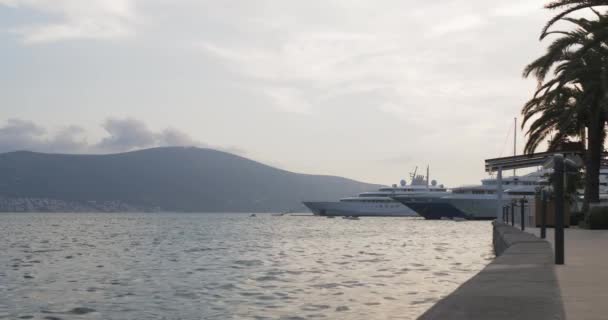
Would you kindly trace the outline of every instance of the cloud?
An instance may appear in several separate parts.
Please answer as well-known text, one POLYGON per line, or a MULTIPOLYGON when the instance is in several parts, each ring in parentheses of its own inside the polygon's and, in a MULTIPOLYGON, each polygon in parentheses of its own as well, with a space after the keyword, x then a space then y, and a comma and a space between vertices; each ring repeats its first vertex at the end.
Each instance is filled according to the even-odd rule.
POLYGON ((265 90, 266 94, 270 97, 274 105, 280 111, 292 113, 305 114, 310 113, 311 105, 306 98, 302 96, 303 93, 299 90, 295 88, 287 88, 275 87, 273 88, 268 88, 265 90))
POLYGON ((86 137, 86 131, 81 127, 72 125, 72 126, 65 127, 60 129, 53 135, 51 140, 44 143, 40 146, 43 151, 58 153, 68 151, 77 153, 86 152, 89 147, 86 137))
POLYGON ((103 125, 102 125, 109 135, 109 136, 103 139, 95 146, 101 150, 113 152, 127 151, 137 148, 144 148, 149 146, 158 145, 158 134, 150 130, 144 122, 137 120, 128 118, 126 119, 107 119, 103 125))
POLYGON ((439 24, 430 29, 430 35, 435 36, 443 36, 448 35, 454 33, 466 31, 473 29, 478 28, 484 25, 485 21, 481 16, 473 14, 467 14, 465 15, 458 16, 447 21, 439 24))
POLYGON ((83 136, 84 131, 82 128, 75 126, 64 127, 51 134, 44 128, 31 121, 13 118, 7 120, 6 124, 0 128, 0 152, 19 150, 35 150, 45 152, 60 152, 66 150, 73 152, 81 152, 86 150, 88 146, 86 140, 83 136))
POLYGON ((222 147, 212 146, 197 140, 185 133, 176 129, 168 128, 158 131, 151 130, 143 121, 130 118, 121 119, 111 118, 106 120, 102 125, 108 135, 95 143, 87 143, 86 132, 83 128, 76 126, 63 127, 51 132, 45 128, 31 121, 13 118, 8 120, 4 126, 0 126, 0 152, 6 152, 22 150, 57 153, 112 153, 129 151, 146 148, 174 146, 190 146, 210 148, 237 154, 244 154, 243 150, 233 147, 222 147))
POLYGON ((101 38, 105 39, 129 36, 133 33, 132 25, 136 19, 133 8, 133 0, 4 0, 0 0, 0 5, 6 6, 18 9, 26 9, 33 10, 47 14, 50 18, 50 22, 21 26, 12 30, 22 36, 24 42, 29 44, 44 43, 73 39, 94 39, 101 38))
POLYGON ((436 114, 449 112, 453 105, 478 105, 479 96, 490 96, 497 91, 502 92, 514 82, 521 83, 520 71, 526 60, 517 61, 524 52, 500 51, 496 48, 521 46, 520 29, 529 27, 515 26, 510 28, 518 36, 508 37, 496 37, 503 32, 500 17, 496 18, 496 11, 529 13, 528 8, 533 7, 522 2, 516 7, 505 7, 496 9, 497 5, 479 1, 473 5, 468 1, 453 1, 445 4, 419 3, 401 6, 395 3, 390 10, 363 2, 351 3, 330 0, 331 11, 317 18, 302 16, 292 20, 283 18, 289 13, 279 14, 271 7, 255 16, 258 22, 268 18, 273 24, 256 23, 246 20, 238 26, 250 26, 249 30, 237 30, 230 33, 234 38, 196 40, 194 46, 204 55, 211 58, 230 72, 240 86, 261 96, 277 111, 300 114, 318 114, 337 105, 330 103, 337 97, 351 97, 348 103, 355 107, 361 104, 360 95, 373 95, 378 103, 366 106, 386 113, 406 115, 402 119, 413 119, 407 114, 416 113, 421 123, 435 121, 437 117, 428 110, 416 110, 417 106, 433 105, 436 114), (281 19, 271 19, 271 14, 277 14, 281 19), (348 14, 331 16, 337 12, 348 14))
POLYGON ((526 16, 539 11, 543 6, 543 4, 535 1, 523 0, 524 1, 512 1, 508 4, 502 5, 493 10, 493 13, 497 16, 513 17, 526 16))
POLYGON ((158 136, 158 142, 159 146, 192 146, 201 145, 201 143, 196 141, 188 135, 176 129, 172 128, 167 128, 162 131, 158 136))
MULTIPOLYGON (((480 0, 422 1, 313 0, 307 1, 258 0, 254 1, 142 0, 0 0, 0 9, 6 19, 0 27, 17 30, 19 37, 5 36, 7 51, 0 82, 5 83, 7 114, 25 116, 35 113, 40 124, 47 117, 60 118, 78 117, 84 104, 100 120, 107 114, 145 114, 146 120, 162 123, 169 105, 173 120, 192 126, 199 124, 220 137, 235 137, 257 157, 266 161, 281 157, 282 164, 295 170, 345 175, 367 180, 389 180, 400 167, 399 150, 405 150, 418 162, 442 166, 454 182, 483 172, 478 160, 492 156, 503 143, 508 121, 518 113, 536 83, 521 79, 521 69, 544 50, 536 38, 551 11, 541 9, 546 0, 484 1, 480 0), (32 44, 70 41, 69 46, 22 46, 19 40, 32 44), (377 160, 397 158, 379 166, 377 160), (49 110, 31 108, 46 103, 49 110), (101 39, 93 43, 79 39, 101 39)), ((102 123, 108 134, 86 143, 86 133, 68 132, 56 140, 58 130, 34 127, 22 142, 11 139, 12 148, 50 149, 49 141, 59 140, 53 148, 99 152, 112 152, 148 146, 195 144, 201 142, 179 130, 154 128, 134 122, 110 123, 102 123)))
POLYGON ((399 155, 393 156, 381 159, 379 159, 379 162, 391 164, 395 164, 402 165, 413 163, 411 162, 415 160, 411 155, 405 155, 401 154, 399 155))
POLYGON ((18 119, 8 119, 4 127, 0 127, 0 150, 11 150, 36 147, 39 141, 46 131, 41 127, 30 121, 26 121, 18 119))

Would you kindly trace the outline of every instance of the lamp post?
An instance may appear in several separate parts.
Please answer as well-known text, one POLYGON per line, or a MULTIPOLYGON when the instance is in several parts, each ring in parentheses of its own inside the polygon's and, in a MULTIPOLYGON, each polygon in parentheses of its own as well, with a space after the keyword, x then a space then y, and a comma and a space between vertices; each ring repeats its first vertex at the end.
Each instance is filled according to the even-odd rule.
POLYGON ((521 199, 520 200, 520 218, 521 230, 524 231, 525 229, 525 204, 527 201, 527 200, 524 195, 524 197, 521 199))
POLYGON ((547 191, 543 188, 541 191, 541 224, 540 237, 543 239, 547 238, 546 237, 546 225, 547 205, 547 191))
POLYGON ((515 200, 512 200, 511 203, 511 225, 514 226, 515 226, 515 200))
POLYGON ((561 155, 555 155, 553 158, 554 164, 554 173, 553 181, 555 193, 555 241, 555 264, 561 265, 564 264, 564 212, 564 157, 561 155))

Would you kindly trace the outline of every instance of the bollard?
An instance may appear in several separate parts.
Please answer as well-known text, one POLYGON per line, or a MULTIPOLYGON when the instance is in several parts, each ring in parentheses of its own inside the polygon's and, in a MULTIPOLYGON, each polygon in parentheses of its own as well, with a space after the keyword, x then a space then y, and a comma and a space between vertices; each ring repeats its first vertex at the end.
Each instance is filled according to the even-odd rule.
POLYGON ((520 199, 520 209, 521 221, 520 219, 521 226, 521 230, 524 231, 525 229, 525 203, 526 201, 525 196, 524 198, 520 199))
POLYGON ((515 204, 513 201, 511 204, 511 222, 512 226, 515 226, 515 204))
POLYGON ((562 265, 564 264, 564 227, 563 223, 564 217, 564 159, 562 155, 554 155, 554 175, 553 179, 554 187, 555 215, 555 227, 554 231, 555 235, 555 264, 562 265))
POLYGON ((546 225, 547 205, 547 194, 545 190, 541 190, 541 224, 540 237, 543 239, 547 238, 546 237, 546 225))

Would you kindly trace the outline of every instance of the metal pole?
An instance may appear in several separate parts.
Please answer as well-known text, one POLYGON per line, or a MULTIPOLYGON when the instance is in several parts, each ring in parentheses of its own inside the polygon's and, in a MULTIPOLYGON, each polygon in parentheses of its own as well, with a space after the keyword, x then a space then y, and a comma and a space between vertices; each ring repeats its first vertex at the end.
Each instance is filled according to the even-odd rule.
POLYGON ((428 191, 430 189, 429 184, 430 183, 429 178, 429 173, 430 169, 428 164, 427 166, 426 179, 426 187, 428 191))
MULTIPOLYGON (((517 134, 517 117, 515 117, 514 120, 514 137, 513 154, 514 159, 516 156, 516 152, 517 134)), ((513 176, 516 176, 516 169, 513 169, 513 176)))
POLYGON ((511 204, 511 223, 513 227, 515 224, 515 202, 512 201, 511 204))
POLYGON ((521 200, 520 198, 520 203, 521 209, 520 207, 521 222, 520 220, 521 226, 521 230, 524 231, 525 229, 525 214, 524 209, 525 211, 525 204, 526 200, 527 199, 523 198, 521 200))
POLYGON ((500 207, 504 205, 503 200, 502 179, 502 167, 498 167, 497 174, 497 200, 496 211, 497 219, 500 212, 500 207))
POLYGON ((543 239, 547 238, 546 237, 546 225, 547 205, 547 195, 545 190, 541 190, 541 224, 540 237, 543 239))
POLYGON ((554 185, 555 215, 555 228, 554 232, 555 236, 555 263, 559 265, 564 264, 564 178, 564 159, 562 155, 554 155, 554 177, 553 181, 554 185))

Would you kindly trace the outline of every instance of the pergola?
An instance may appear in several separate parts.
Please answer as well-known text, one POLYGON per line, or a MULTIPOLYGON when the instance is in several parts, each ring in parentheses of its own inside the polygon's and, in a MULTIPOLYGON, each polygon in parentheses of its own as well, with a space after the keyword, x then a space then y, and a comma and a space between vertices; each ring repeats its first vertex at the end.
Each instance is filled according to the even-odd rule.
MULTIPOLYGON (((496 209, 497 219, 500 219, 502 215, 502 200, 503 196, 502 183, 502 171, 507 170, 534 167, 545 165, 548 161, 552 160, 554 156, 559 154, 564 156, 564 158, 569 159, 577 163, 582 163, 582 151, 558 151, 554 152, 546 152, 523 155, 497 158, 487 159, 485 161, 485 172, 497 172, 497 205, 496 209)), ((604 153, 604 163, 608 154, 608 153, 604 153)))

